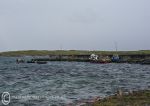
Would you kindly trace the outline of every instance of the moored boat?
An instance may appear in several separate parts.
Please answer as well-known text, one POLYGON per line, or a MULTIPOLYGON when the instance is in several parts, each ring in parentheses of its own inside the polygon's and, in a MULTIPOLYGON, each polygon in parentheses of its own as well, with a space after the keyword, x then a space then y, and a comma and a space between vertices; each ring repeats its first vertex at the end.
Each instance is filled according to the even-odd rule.
POLYGON ((32 58, 31 60, 27 61, 27 63, 35 63, 36 61, 35 62, 32 58))
POLYGON ((112 62, 111 61, 111 60, 109 56, 100 56, 93 54, 91 54, 90 58, 89 58, 91 63, 99 63, 104 64, 112 62))
POLYGON ((47 64, 47 61, 36 61, 37 64, 47 64))
POLYGON ((111 61, 114 62, 119 62, 120 60, 119 55, 118 54, 114 54, 112 57, 111 61))
POLYGON ((19 63, 17 64, 21 63, 25 63, 25 61, 26 60, 22 59, 18 58, 20 59, 16 59, 16 63, 19 63))

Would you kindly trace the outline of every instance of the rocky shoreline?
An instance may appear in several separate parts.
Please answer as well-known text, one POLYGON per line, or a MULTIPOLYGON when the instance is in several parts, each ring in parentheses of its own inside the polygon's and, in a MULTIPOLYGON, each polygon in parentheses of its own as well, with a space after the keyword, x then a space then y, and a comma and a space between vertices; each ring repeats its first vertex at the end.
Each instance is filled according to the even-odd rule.
POLYGON ((134 91, 123 92, 122 90, 118 90, 115 94, 108 97, 103 98, 99 97, 96 97, 92 99, 79 101, 73 104, 69 104, 65 106, 150 106, 150 90, 146 90, 134 91))

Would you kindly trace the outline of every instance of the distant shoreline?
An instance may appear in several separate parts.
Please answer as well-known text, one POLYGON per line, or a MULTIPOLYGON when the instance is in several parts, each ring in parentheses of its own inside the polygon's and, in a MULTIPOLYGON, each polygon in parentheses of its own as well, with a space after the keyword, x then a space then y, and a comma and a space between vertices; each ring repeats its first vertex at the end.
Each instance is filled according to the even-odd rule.
POLYGON ((146 50, 132 51, 91 51, 67 50, 57 50, 53 51, 43 50, 30 50, 26 51, 16 51, 2 52, 1 51, 0 56, 13 57, 20 57, 31 56, 33 58, 32 61, 68 61, 85 62, 90 62, 90 58, 89 60, 91 54, 95 54, 103 58, 108 57, 111 61, 111 59, 115 53, 116 54, 119 55, 119 62, 115 62, 118 63, 131 63, 146 64, 150 64, 150 50, 146 50))
POLYGON ((46 50, 26 50, 24 51, 14 51, 0 52, 0 56, 15 56, 13 57, 22 56, 39 56, 54 55, 89 55, 95 53, 93 54, 104 55, 111 55, 115 54, 122 55, 150 55, 150 50, 146 50, 132 51, 96 51, 80 50, 50 50, 52 51, 46 50))

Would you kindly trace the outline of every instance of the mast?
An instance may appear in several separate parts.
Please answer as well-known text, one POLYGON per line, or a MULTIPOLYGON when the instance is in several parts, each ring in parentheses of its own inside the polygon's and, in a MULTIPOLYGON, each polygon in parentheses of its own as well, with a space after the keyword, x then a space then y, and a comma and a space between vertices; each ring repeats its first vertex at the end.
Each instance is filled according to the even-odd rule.
POLYGON ((114 42, 115 46, 116 53, 118 50, 118 46, 117 42, 114 42))

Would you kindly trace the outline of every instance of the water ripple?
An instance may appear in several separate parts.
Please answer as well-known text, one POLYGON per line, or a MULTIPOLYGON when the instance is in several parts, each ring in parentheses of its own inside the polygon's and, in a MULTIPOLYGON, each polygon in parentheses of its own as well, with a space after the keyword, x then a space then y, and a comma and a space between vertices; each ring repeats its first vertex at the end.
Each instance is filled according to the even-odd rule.
POLYGON ((59 96, 63 98, 55 98, 56 100, 49 98, 49 100, 42 98, 39 100, 21 101, 23 100, 12 100, 11 104, 15 106, 15 105, 24 106, 29 105, 38 106, 43 105, 41 106, 46 106, 50 104, 63 105, 67 103, 74 102, 81 99, 87 99, 95 96, 99 96, 103 97, 115 93, 118 88, 122 88, 126 90, 134 90, 145 89, 150 88, 150 66, 146 65, 132 64, 98 64, 75 62, 50 62, 45 65, 31 64, 16 64, 15 61, 16 58, 11 57, 9 58, 4 57, 0 57, 0 78, 1 82, 0 85, 0 89, 1 93, 7 90, 12 95, 37 95, 50 97, 53 96, 59 96))

